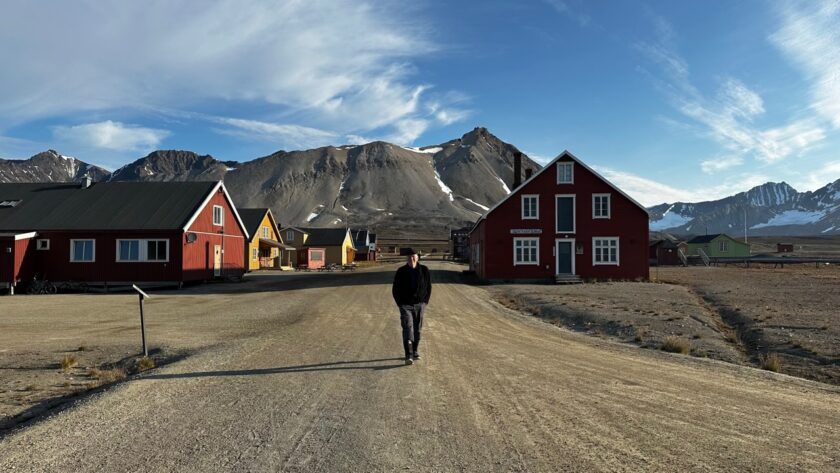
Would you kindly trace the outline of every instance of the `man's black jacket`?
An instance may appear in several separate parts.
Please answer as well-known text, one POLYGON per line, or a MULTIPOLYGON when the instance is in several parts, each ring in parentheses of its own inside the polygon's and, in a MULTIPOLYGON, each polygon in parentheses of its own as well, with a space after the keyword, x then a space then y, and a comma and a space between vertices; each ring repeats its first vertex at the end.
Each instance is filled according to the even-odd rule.
POLYGON ((416 291, 412 286, 412 268, 407 264, 400 267, 397 271, 394 278, 392 289, 392 294, 395 301, 398 305, 410 305, 429 302, 432 286, 431 284, 430 273, 427 267, 418 263, 417 268, 418 274, 416 291))

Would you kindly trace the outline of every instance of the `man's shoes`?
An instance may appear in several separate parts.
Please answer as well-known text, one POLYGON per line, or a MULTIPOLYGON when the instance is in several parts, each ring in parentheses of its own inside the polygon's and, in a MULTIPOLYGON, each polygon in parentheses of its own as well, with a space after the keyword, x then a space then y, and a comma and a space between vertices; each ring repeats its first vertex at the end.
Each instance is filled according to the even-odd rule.
POLYGON ((421 357, 419 353, 415 352, 412 357, 414 359, 412 360, 418 361, 422 358, 421 357))
POLYGON ((412 365, 414 362, 414 360, 410 357, 406 357, 405 361, 405 365, 412 365))

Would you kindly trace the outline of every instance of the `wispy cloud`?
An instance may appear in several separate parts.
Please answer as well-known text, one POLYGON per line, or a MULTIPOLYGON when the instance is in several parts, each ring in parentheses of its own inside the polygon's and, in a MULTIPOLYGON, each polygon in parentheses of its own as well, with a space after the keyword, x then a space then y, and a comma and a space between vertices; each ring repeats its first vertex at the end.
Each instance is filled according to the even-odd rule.
POLYGON ((654 22, 657 40, 653 42, 640 42, 636 46, 648 59, 660 66, 663 76, 657 80, 658 85, 666 94, 672 106, 683 115, 699 125, 702 133, 719 144, 729 157, 724 162, 718 158, 706 160, 701 163, 701 169, 708 173, 721 171, 740 165, 748 156, 764 163, 772 163, 794 156, 799 156, 826 138, 826 133, 820 121, 814 117, 792 118, 785 124, 768 128, 755 125, 755 120, 765 114, 765 105, 761 96, 741 81, 732 77, 724 77, 721 81, 716 94, 712 96, 705 95, 692 83, 688 64, 677 51, 676 36, 670 24, 662 17, 654 17, 654 22))
POLYGON ((70 126, 58 126, 53 129, 53 133, 56 138, 85 146, 117 151, 144 151, 156 148, 171 133, 166 130, 148 128, 136 125, 126 124, 109 120, 107 121, 70 126))
POLYGON ((572 19, 582 27, 585 27, 589 25, 591 21, 591 17, 587 14, 576 10, 569 6, 569 2, 562 0, 542 0, 547 4, 553 8, 557 12, 572 19))
POLYGON ((781 28, 770 37, 771 41, 795 64, 803 70, 811 84, 812 108, 832 124, 834 128, 840 128, 840 27, 840 3, 835 0, 812 0, 814 1, 777 2, 782 22, 781 28))
POLYGON ((802 191, 809 190, 815 190, 824 186, 828 183, 836 181, 840 175, 840 161, 831 161, 823 164, 823 165, 816 169, 811 170, 807 175, 804 180, 796 183, 797 189, 802 191))
POLYGON ((213 120, 218 123, 230 126, 218 130, 220 133, 274 142, 288 143, 296 147, 311 147, 330 144, 334 144, 338 135, 333 132, 291 124, 279 124, 254 120, 220 117, 213 120))
POLYGON ((320 0, 286 2, 253 0, 208 2, 189 0, 178 2, 105 2, 72 4, 58 1, 43 3, 16 2, 4 8, 0 20, 0 52, 4 69, 14 74, 0 74, 0 129, 35 120, 93 112, 101 115, 111 110, 129 111, 165 108, 188 111, 208 110, 215 103, 226 103, 225 110, 253 109, 253 114, 238 114, 241 118, 270 123, 288 123, 345 134, 364 134, 370 132, 405 134, 397 128, 406 120, 426 119, 426 102, 437 101, 440 114, 428 126, 451 123, 465 118, 460 105, 448 102, 445 91, 434 95, 412 62, 439 50, 430 27, 414 7, 387 3, 375 7, 367 3, 320 0), (50 31, 33 36, 32 31, 50 31))

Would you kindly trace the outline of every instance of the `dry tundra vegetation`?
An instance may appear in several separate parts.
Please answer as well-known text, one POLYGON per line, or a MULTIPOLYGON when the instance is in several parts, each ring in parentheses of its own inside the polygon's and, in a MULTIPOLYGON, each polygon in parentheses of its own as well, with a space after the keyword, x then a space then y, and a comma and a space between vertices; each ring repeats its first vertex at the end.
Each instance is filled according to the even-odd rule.
POLYGON ((791 375, 840 385, 840 265, 787 265, 783 268, 770 265, 753 265, 749 268, 731 265, 714 267, 671 267, 651 268, 651 283, 629 282, 607 282, 567 286, 506 284, 492 286, 490 290, 500 302, 570 329, 639 345, 643 348, 657 349, 758 367, 791 375))

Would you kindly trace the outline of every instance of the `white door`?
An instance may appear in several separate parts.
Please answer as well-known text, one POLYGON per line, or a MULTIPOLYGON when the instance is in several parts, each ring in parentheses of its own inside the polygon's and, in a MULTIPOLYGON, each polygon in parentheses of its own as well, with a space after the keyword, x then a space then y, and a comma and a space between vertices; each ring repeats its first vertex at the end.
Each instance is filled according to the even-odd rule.
POLYGON ((222 253, 220 245, 214 245, 214 277, 221 277, 222 259, 222 253))

